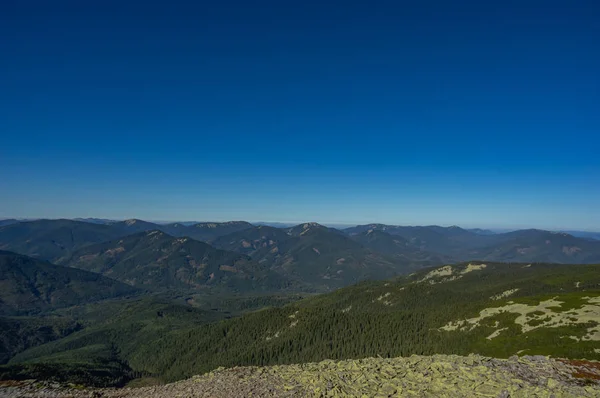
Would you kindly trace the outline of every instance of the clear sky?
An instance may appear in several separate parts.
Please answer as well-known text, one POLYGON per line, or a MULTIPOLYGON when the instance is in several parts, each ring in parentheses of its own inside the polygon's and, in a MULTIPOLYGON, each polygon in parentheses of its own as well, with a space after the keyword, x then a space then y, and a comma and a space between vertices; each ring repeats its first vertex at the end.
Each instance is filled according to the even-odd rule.
POLYGON ((0 217, 94 217, 169 220, 248 220, 457 225, 466 226, 600 229, 600 4, 597 0, 483 1, 246 1, 67 1, 3 0, 0 9, 0 217))

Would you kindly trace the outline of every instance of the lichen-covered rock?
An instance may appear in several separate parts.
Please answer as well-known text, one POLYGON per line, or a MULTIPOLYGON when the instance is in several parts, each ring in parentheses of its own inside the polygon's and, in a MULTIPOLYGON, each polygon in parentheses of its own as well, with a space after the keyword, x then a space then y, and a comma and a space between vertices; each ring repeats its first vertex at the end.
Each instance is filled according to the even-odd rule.
POLYGON ((435 355, 428 357, 416 356, 389 359, 377 358, 313 363, 264 367, 243 367, 228 369, 220 368, 208 373, 183 381, 161 386, 138 388, 80 390, 47 385, 41 388, 36 383, 13 383, 0 389, 0 396, 7 397, 129 397, 133 398, 178 397, 352 397, 579 397, 600 397, 600 364, 596 362, 556 360, 541 356, 529 357, 512 357, 508 359, 495 359, 472 355, 466 357, 451 355, 435 355))

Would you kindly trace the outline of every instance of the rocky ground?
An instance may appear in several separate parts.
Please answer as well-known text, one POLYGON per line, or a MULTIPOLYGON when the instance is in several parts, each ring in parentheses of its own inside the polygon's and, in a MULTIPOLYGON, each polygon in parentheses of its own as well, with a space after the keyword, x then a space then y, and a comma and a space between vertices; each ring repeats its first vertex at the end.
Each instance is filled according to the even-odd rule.
POLYGON ((489 358, 473 355, 464 357, 437 355, 388 359, 376 358, 266 367, 243 367, 218 370, 175 383, 151 387, 112 389, 79 389, 31 381, 23 382, 2 382, 0 397, 96 397, 100 398, 125 397, 137 398, 178 397, 221 397, 225 398, 250 397, 519 397, 600 397, 600 362, 557 360, 539 356, 512 357, 507 360, 489 358))

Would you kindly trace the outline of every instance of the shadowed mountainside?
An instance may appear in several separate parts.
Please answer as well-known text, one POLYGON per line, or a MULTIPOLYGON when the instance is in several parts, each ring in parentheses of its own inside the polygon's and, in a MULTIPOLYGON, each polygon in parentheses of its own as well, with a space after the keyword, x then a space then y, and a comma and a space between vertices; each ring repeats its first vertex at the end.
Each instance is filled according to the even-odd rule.
POLYGON ((87 245, 108 240, 120 235, 121 232, 107 225, 61 219, 59 220, 41 220, 22 222, 0 227, 0 250, 6 250, 42 259, 53 261, 68 255, 72 251, 87 245))
POLYGON ((0 315, 10 315, 25 314, 105 299, 133 294, 137 292, 135 288, 92 272, 56 265, 29 257, 10 252, 0 251, 0 315))

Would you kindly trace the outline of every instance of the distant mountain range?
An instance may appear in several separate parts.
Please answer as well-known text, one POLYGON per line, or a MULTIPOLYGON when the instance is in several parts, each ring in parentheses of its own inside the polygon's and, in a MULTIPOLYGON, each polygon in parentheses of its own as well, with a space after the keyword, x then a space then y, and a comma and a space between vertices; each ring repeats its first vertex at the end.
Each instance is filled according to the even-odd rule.
POLYGON ((476 234, 483 235, 492 235, 501 232, 491 230, 489 229, 474 228, 470 229, 467 229, 467 231, 472 232, 476 234))
POLYGON ((589 239, 600 240, 600 232, 577 231, 576 231, 560 231, 571 235, 572 235, 576 237, 585 238, 589 239))
POLYGON ((1 380, 46 378, 78 384, 121 386, 133 378, 171 381, 224 366, 300 363, 325 359, 441 353, 456 354, 480 353, 504 357, 521 353, 600 360, 597 343, 600 267, 600 250, 600 240, 565 233, 532 229, 505 232, 455 227, 370 224, 338 229, 311 222, 288 226, 254 225, 245 221, 159 224, 142 220, 61 220, 7 221, 0 228, 0 362, 1 380))
POLYGON ((157 224, 135 219, 102 223, 71 220, 66 219, 50 220, 46 219, 11 223, 0 227, 0 249, 17 252, 35 257, 53 261, 69 256, 73 251, 91 244, 99 243, 137 233, 146 231, 159 230, 177 237, 187 236, 200 241, 210 241, 220 236, 253 226, 247 222, 199 223, 189 226, 180 223, 166 224, 157 224))
POLYGON ((53 261, 68 255, 72 251, 87 245, 109 240, 127 233, 116 226, 112 226, 64 219, 58 220, 44 220, 30 221, 11 224, 0 228, 0 249, 19 253, 46 260, 53 261))
POLYGON ((121 221, 92 222, 61 219, 14 222, 0 227, 0 249, 18 253, 59 264, 96 272, 134 286, 148 290, 226 288, 238 291, 280 289, 285 286, 311 291, 324 291, 352 284, 365 279, 382 279, 411 272, 422 267, 474 260, 517 262, 600 263, 600 240, 534 229, 500 233, 479 229, 469 230, 454 226, 397 226, 381 224, 360 225, 340 230, 315 223, 305 223, 290 227, 280 228, 237 221, 215 223, 209 222, 186 225, 182 223, 158 224, 136 219, 121 221))
POLYGON ((369 230, 358 233, 352 235, 351 238, 374 251, 393 256, 398 259, 402 260, 415 266, 430 266, 453 262, 453 258, 447 255, 431 252, 412 245, 408 240, 401 236, 397 235, 393 235, 377 229, 369 230))
POLYGON ((19 223, 20 221, 21 220, 13 219, 4 219, 0 220, 0 227, 12 224, 19 223))
POLYGON ((260 264, 243 254, 216 249, 208 244, 187 237, 179 238, 173 237, 161 231, 155 230, 147 232, 140 232, 106 242, 90 245, 75 251, 70 256, 58 260, 59 264, 95 272, 140 288, 152 290, 181 289, 200 289, 210 286, 226 286, 236 291, 259 290, 276 290, 286 287, 285 280, 273 271, 265 264, 260 264))
MULTIPOLYGON (((354 237, 369 231, 376 231, 405 239, 407 246, 417 248, 423 251, 448 256, 452 259, 462 261, 477 259, 490 261, 519 262, 591 263, 600 262, 600 241, 575 237, 569 234, 532 229, 493 234, 475 232, 456 227, 422 226, 409 227, 378 224, 369 224, 346 229, 345 232, 354 237)), ((396 244, 389 243, 390 238, 384 249, 382 241, 383 234, 379 234, 378 244, 379 250, 395 250, 396 244)))
POLYGON ((306 223, 290 228, 280 229, 267 226, 258 226, 218 238, 212 243, 217 247, 247 254, 262 264, 268 264, 273 269, 292 280, 308 283, 323 288, 341 287, 365 279, 379 279, 401 274, 410 270, 409 262, 401 261, 374 251, 355 241, 341 231, 314 223, 306 223))

